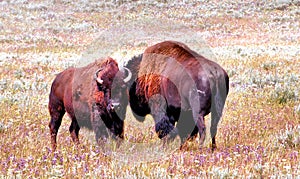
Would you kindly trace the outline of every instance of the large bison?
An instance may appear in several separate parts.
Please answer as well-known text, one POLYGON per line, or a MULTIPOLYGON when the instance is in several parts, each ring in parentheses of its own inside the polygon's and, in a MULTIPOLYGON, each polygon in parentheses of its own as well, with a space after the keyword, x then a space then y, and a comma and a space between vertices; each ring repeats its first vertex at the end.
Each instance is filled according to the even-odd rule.
POLYGON ((209 60, 193 51, 183 43, 172 41, 165 41, 147 48, 144 53, 131 59, 125 66, 130 69, 133 75, 130 82, 129 97, 130 106, 136 118, 140 121, 144 120, 145 115, 151 114, 155 121, 155 129, 160 139, 168 135, 170 140, 179 134, 182 144, 188 139, 192 139, 199 133, 201 146, 204 141, 206 128, 204 120, 204 116, 211 113, 211 123, 210 132, 212 139, 212 149, 216 148, 216 142, 215 138, 217 130, 217 126, 222 114, 229 87, 229 77, 223 68, 215 62, 209 60))
POLYGON ((75 143, 79 143, 78 134, 81 126, 89 128, 94 130, 97 142, 100 138, 105 139, 109 136, 123 138, 123 122, 125 115, 126 107, 128 103, 127 97, 123 88, 117 88, 117 90, 114 94, 115 99, 111 96, 113 81, 126 87, 125 83, 130 79, 131 73, 127 70, 119 70, 117 62, 109 57, 106 59, 100 59, 84 67, 78 68, 70 68, 58 74, 52 84, 49 99, 49 104, 48 106, 51 118, 49 125, 51 137, 51 141, 53 150, 56 150, 56 137, 63 117, 66 111, 67 112, 72 121, 69 129, 72 139, 75 143))

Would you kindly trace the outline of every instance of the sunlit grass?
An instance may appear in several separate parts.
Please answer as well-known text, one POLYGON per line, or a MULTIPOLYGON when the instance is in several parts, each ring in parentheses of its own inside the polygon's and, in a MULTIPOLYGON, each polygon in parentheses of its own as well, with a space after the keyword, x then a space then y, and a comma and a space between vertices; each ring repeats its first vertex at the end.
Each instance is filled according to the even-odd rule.
POLYGON ((50 85, 55 73, 64 68, 57 66, 50 66, 46 63, 28 63, 17 56, 12 59, 3 61, 6 68, 1 71, 1 99, 0 103, 1 115, 0 137, 1 142, 0 165, 1 176, 32 177, 125 177, 157 177, 174 176, 178 177, 193 176, 214 177, 218 178, 244 176, 250 177, 273 176, 281 176, 286 177, 299 175, 299 126, 300 118, 299 112, 295 110, 299 102, 298 90, 299 82, 294 78, 299 78, 298 63, 293 64, 285 59, 276 59, 265 56, 250 60, 242 61, 232 59, 220 61, 225 69, 230 69, 231 87, 223 117, 219 125, 217 137, 217 150, 211 153, 209 137, 204 147, 199 149, 198 139, 189 143, 186 150, 178 150, 178 144, 168 153, 163 153, 155 141, 159 141, 153 129, 153 122, 150 115, 143 124, 135 121, 129 111, 125 123, 125 141, 120 148, 115 148, 109 153, 103 152, 103 149, 95 144, 93 133, 83 129, 80 136, 81 143, 78 147, 74 145, 68 131, 70 121, 68 117, 64 117, 63 123, 59 131, 57 152, 52 153, 50 147, 50 139, 48 126, 49 116, 47 109, 47 102, 50 85), (277 85, 281 85, 296 94, 291 97, 273 96, 282 93, 275 90, 277 85), (135 146, 131 144, 144 144, 141 146, 135 146), (279 100, 286 97, 285 101, 279 100), (159 154, 164 154, 160 159, 159 154), (151 151, 154 155, 151 159, 151 151), (273 79, 268 77, 274 75, 273 79))
MULTIPOLYGON (((5 11, 1 13, 0 33, 1 37, 0 52, 0 178, 189 178, 295 178, 300 176, 300 162, 299 158, 300 140, 300 70, 300 61, 299 50, 292 53, 286 50, 299 48, 298 18, 300 14, 296 12, 289 20, 280 20, 282 15, 297 10, 296 4, 289 7, 288 11, 274 10, 270 6, 259 12, 254 11, 244 12, 245 18, 235 18, 233 12, 223 12, 219 2, 213 2, 211 7, 196 10, 187 16, 184 12, 192 10, 181 5, 169 7, 167 3, 150 1, 141 2, 137 7, 133 1, 123 1, 118 4, 121 8, 115 8, 115 3, 108 1, 96 1, 86 5, 84 1, 76 3, 66 0, 59 2, 57 6, 39 0, 34 3, 28 1, 11 3, 5 11), (52 153, 48 124, 50 120, 47 106, 51 83, 57 73, 75 64, 81 58, 80 54, 92 43, 96 40, 102 30, 110 26, 137 18, 155 15, 155 18, 167 17, 190 24, 208 40, 218 61, 226 70, 230 77, 230 89, 222 119, 219 124, 216 141, 218 147, 213 153, 210 146, 209 129, 205 145, 200 149, 198 139, 190 142, 184 150, 179 150, 178 140, 164 148, 154 131, 152 118, 148 116, 144 123, 136 122, 129 109, 125 121, 125 138, 123 143, 118 149, 113 141, 105 150, 94 142, 94 133, 83 128, 80 132, 80 145, 74 146, 69 133, 70 120, 66 114, 59 131, 57 152, 52 153), (282 49, 270 48, 272 46, 286 47, 282 49), (147 3, 152 4, 147 8, 143 8, 147 3), (25 21, 21 20, 20 15, 24 15, 25 21), (236 45, 242 46, 236 49, 236 45)), ((112 56, 122 62, 139 52, 149 44, 143 41, 135 49, 125 46, 117 50, 112 56)), ((194 2, 197 8, 204 2, 194 2)), ((206 116, 206 122, 208 126, 210 117, 206 116)), ((1 5, 6 6, 4 0, 1 5)), ((146 40, 151 41, 150 37, 146 40)))

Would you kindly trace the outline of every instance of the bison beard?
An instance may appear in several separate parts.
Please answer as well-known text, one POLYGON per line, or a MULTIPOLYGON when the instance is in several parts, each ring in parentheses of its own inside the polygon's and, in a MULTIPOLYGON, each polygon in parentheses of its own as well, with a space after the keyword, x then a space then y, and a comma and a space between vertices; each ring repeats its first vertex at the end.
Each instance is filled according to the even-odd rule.
POLYGON ((158 136, 160 139, 168 135, 174 128, 174 124, 170 122, 170 120, 167 116, 163 116, 165 117, 162 117, 159 121, 155 122, 155 130, 158 135, 158 136))
MULTIPOLYGON (((100 138, 105 139, 112 133, 115 138, 118 137, 123 138, 123 129, 124 121, 116 113, 113 108, 113 100, 111 97, 111 90, 114 78, 117 74, 120 75, 120 73, 117 62, 111 58, 108 58, 104 60, 98 60, 84 67, 78 68, 70 68, 58 74, 52 84, 49 99, 49 103, 48 107, 51 118, 49 125, 51 137, 51 141, 53 150, 54 152, 57 144, 56 139, 57 133, 64 115, 67 112, 72 121, 69 129, 72 139, 75 143, 79 143, 78 135, 81 126, 86 127, 94 130, 97 142, 100 138)), ((125 103, 120 105, 121 107, 126 108, 127 103, 125 103)), ((125 109, 123 114, 119 115, 125 117, 125 109)), ((120 101, 118 95, 118 101, 120 101)))
POLYGON ((151 112, 155 120, 155 130, 158 135, 159 138, 162 138, 169 134, 173 129, 174 127, 175 121, 173 117, 174 116, 168 116, 166 111, 167 107, 167 105, 164 97, 158 93, 151 96, 149 100, 149 104, 151 112))

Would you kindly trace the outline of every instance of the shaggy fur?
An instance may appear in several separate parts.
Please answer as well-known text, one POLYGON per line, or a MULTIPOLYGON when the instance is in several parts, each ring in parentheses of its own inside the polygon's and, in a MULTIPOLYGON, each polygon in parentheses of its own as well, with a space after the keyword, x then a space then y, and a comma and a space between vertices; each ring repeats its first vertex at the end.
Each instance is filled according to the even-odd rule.
POLYGON ((52 84, 51 91, 49 97, 49 104, 48 106, 51 118, 49 125, 51 137, 51 141, 53 150, 56 150, 56 136, 65 112, 67 112, 72 121, 69 130, 72 138, 75 143, 79 143, 78 134, 81 126, 86 127, 94 130, 96 137, 96 141, 100 138, 107 138, 110 133, 123 139, 123 122, 112 108, 111 102, 112 104, 111 92, 113 80, 119 71, 117 62, 111 58, 108 58, 103 60, 101 59, 84 67, 78 68, 70 68, 58 74, 52 84), (104 81, 100 85, 95 79, 95 77, 99 77, 104 81))
POLYGON ((211 130, 212 144, 213 150, 216 146, 215 138, 218 124, 221 117, 223 109, 229 88, 229 79, 226 71, 216 63, 207 59, 188 48, 185 44, 173 41, 165 41, 147 48, 142 55, 133 58, 131 62, 129 61, 126 67, 130 69, 136 75, 129 90, 129 101, 132 110, 139 121, 143 121, 146 114, 151 114, 155 121, 155 129, 159 137, 162 138, 174 131, 179 134, 183 144, 187 138, 192 138, 199 133, 201 145, 205 138, 205 129, 204 116, 211 112, 212 119, 211 124, 211 130), (176 128, 173 127, 176 123, 176 128))

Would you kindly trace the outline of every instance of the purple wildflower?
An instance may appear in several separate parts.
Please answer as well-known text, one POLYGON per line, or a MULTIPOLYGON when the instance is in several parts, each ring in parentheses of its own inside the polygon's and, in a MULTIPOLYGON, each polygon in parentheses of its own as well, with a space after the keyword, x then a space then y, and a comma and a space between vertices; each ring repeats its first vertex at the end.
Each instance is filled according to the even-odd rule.
POLYGON ((293 160, 297 160, 298 156, 298 151, 292 151, 289 155, 290 159, 293 160))

